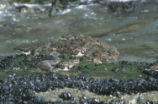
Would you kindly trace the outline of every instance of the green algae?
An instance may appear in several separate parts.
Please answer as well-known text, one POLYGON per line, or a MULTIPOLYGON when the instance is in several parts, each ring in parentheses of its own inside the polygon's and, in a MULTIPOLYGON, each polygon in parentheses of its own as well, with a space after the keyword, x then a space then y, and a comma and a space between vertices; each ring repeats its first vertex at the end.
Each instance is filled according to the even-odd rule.
POLYGON ((147 65, 136 63, 131 64, 127 63, 122 64, 118 62, 119 63, 106 63, 98 65, 91 62, 81 62, 71 70, 70 73, 76 73, 91 77, 109 78, 124 79, 136 79, 145 78, 148 76, 144 74, 140 71, 140 68, 145 67, 147 67, 147 65))
POLYGON ((6 72, 7 75, 16 74, 18 76, 23 76, 29 74, 43 74, 43 72, 38 70, 18 70, 15 69, 7 71, 6 72))
MULTIPOLYGON (((151 66, 151 64, 135 62, 128 62, 124 61, 120 62, 110 63, 96 64, 92 62, 85 61, 81 61, 80 63, 75 66, 68 72, 66 72, 66 74, 75 75, 83 75, 89 77, 106 78, 123 79, 121 80, 132 79, 136 79, 147 78, 147 75, 143 74, 142 70, 151 66)), ((44 60, 53 60, 53 57, 45 55, 34 56, 16 55, 18 56, 10 57, 10 56, 5 58, 1 60, 0 67, 1 71, 0 73, 3 72, 1 76, 2 78, 3 76, 5 77, 11 74, 14 74, 22 76, 22 75, 31 74, 40 74, 49 73, 47 72, 38 70, 37 63, 38 63, 44 60)), ((63 73, 59 71, 58 73, 63 73)))
MULTIPOLYGON (((140 68, 144 68, 149 66, 148 64, 134 63, 111 63, 95 64, 91 62, 82 61, 74 67, 68 72, 65 73, 67 74, 74 75, 74 74, 87 76, 87 77, 104 78, 109 78, 125 80, 130 79, 136 79, 147 78, 147 75, 143 74, 140 69, 140 68)), ((47 72, 32 68, 33 69, 26 70, 18 68, 14 68, 11 70, 7 70, 2 73, 4 74, 1 74, 1 77, 6 77, 12 74, 16 74, 18 76, 23 76, 29 74, 39 74, 43 75, 49 72, 47 72)), ((60 73, 59 71, 58 73, 60 73)))
POLYGON ((11 70, 7 70, 3 72, 0 72, 0 79, 4 80, 10 76, 8 75, 12 75, 15 74, 17 76, 32 75, 30 74, 34 75, 33 74, 39 75, 43 75, 46 73, 40 70, 36 70, 32 69, 28 70, 17 69, 13 69, 11 70))

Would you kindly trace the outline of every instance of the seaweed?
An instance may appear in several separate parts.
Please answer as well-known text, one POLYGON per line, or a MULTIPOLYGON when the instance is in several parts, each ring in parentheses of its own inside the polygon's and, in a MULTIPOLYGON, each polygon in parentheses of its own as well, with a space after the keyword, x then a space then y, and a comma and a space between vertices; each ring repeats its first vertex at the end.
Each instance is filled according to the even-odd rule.
POLYGON ((71 72, 69 73, 76 73, 81 74, 86 76, 106 78, 110 78, 123 79, 128 79, 135 78, 133 79, 147 78, 147 75, 146 75, 139 70, 143 67, 147 67, 150 65, 146 64, 138 63, 133 62, 132 64, 132 62, 128 63, 129 62, 125 63, 120 62, 114 63, 110 63, 96 64, 91 62, 87 62, 83 61, 85 62, 81 62, 69 71, 71 72))

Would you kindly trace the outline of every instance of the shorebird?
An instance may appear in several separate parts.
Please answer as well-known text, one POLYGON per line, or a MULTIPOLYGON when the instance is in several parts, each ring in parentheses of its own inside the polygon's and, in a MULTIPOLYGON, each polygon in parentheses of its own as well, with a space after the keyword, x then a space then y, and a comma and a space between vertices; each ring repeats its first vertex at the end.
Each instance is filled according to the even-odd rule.
POLYGON ((74 59, 74 60, 66 62, 60 63, 60 68, 58 68, 58 70, 63 71, 68 71, 72 68, 81 61, 78 59, 74 59))
POLYGON ((31 49, 27 48, 14 48, 15 50, 22 53, 23 54, 28 55, 32 54, 32 53, 31 49))
POLYGON ((100 59, 96 58, 94 58, 93 61, 95 64, 102 64, 102 61, 100 59))
POLYGON ((152 66, 148 69, 151 70, 158 71, 158 64, 152 66))
POLYGON ((64 69, 61 70, 65 71, 69 71, 68 67, 66 65, 64 69))
POLYGON ((72 57, 76 58, 80 58, 84 56, 84 50, 79 50, 78 48, 78 53, 76 55, 72 55, 72 57))
POLYGON ((66 66, 62 69, 63 68, 58 68, 59 71, 69 71, 70 69, 66 66))
POLYGON ((31 54, 31 51, 25 51, 27 52, 22 51, 22 54, 25 54, 26 56, 31 54))

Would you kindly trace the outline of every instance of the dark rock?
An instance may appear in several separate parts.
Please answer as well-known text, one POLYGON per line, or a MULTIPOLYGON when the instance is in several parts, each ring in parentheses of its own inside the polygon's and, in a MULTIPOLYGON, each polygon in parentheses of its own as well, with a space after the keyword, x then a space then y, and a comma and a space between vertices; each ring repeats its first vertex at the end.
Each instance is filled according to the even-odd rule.
POLYGON ((28 56, 27 56, 23 54, 19 54, 21 55, 7 56, 3 57, 0 61, 0 70, 8 70, 16 68, 14 67, 19 67, 19 68, 27 70, 28 69, 33 68, 37 68, 37 64, 42 61, 45 60, 54 60, 55 58, 53 56, 49 55, 44 55, 30 56, 32 55, 28 56))
POLYGON ((64 100, 73 100, 73 97, 71 93, 69 92, 64 92, 62 93, 58 96, 64 100))
POLYGON ((145 104, 153 104, 153 102, 148 100, 148 101, 145 102, 145 104))
MULTIPOLYGON (((151 91, 157 91, 158 89, 158 79, 151 76, 146 79, 140 79, 134 80, 136 79, 130 80, 126 80, 106 79, 102 79, 88 78, 84 76, 80 75, 81 76, 71 76, 69 77, 50 72, 51 73, 44 75, 46 76, 40 75, 26 75, 19 77, 15 75, 17 74, 10 75, 7 80, 2 82, 0 85, 0 104, 7 104, 11 103, 16 104, 66 104, 65 102, 58 103, 56 102, 52 102, 48 103, 43 101, 43 100, 38 98, 34 96, 33 92, 35 91, 38 92, 42 92, 47 91, 50 87, 53 91, 56 88, 62 88, 66 87, 70 88, 85 89, 90 91, 91 92, 101 95, 112 95, 117 96, 121 93, 125 93, 129 94, 134 93, 141 93, 151 91)), ((89 98, 81 101, 81 103, 88 104, 106 104, 105 102, 101 102, 94 99, 89 98)), ((64 92, 59 95, 59 97, 60 97, 64 100, 73 100, 73 95, 69 92, 64 92)), ((152 102, 148 100, 146 104, 152 104, 152 102)), ((132 63, 128 63, 126 64, 130 64, 132 63)), ((43 56, 41 57, 46 57, 44 56, 43 56)), ((121 63, 126 63, 124 62, 123 62, 121 63)), ((138 64, 136 63, 135 63, 133 64, 138 64)), ((69 103, 68 104, 72 104, 70 103, 69 103)))
POLYGON ((145 11, 156 11, 157 5, 158 2, 155 0, 131 0, 123 1, 117 0, 115 1, 110 1, 104 4, 108 5, 107 6, 109 10, 109 11, 119 14, 134 13, 145 13, 145 11))
POLYGON ((113 12, 134 12, 135 6, 135 2, 133 1, 125 2, 121 2, 117 1, 119 2, 109 2, 107 6, 108 6, 109 9, 113 12))
POLYGON ((116 73, 119 72, 120 68, 114 68, 112 71, 116 73))
POLYGON ((158 71, 150 70, 151 69, 146 69, 142 71, 143 73, 153 77, 157 79, 158 79, 157 75, 158 77, 158 71))

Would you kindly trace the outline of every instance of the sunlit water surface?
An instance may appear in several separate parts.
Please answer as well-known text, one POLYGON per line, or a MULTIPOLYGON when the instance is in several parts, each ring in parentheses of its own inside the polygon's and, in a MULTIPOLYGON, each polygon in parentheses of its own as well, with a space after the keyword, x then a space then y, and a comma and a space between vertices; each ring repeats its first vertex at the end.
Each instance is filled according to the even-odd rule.
POLYGON ((0 3, 0 55, 8 55, 17 53, 12 49, 15 47, 24 44, 42 43, 48 42, 50 40, 54 39, 59 36, 65 34, 72 34, 77 35, 79 34, 90 35, 98 37, 102 40, 107 42, 113 46, 117 47, 120 53, 120 60, 137 61, 142 61, 151 62, 157 60, 158 52, 158 11, 158 7, 152 4, 145 8, 138 10, 140 12, 126 14, 126 13, 121 15, 109 12, 106 6, 101 5, 97 4, 81 5, 76 5, 73 7, 65 9, 65 10, 53 15, 52 17, 48 17, 47 9, 45 12, 32 13, 33 11, 22 10, 21 13, 16 10, 14 6, 9 4, 6 0, 2 0, 0 3))

